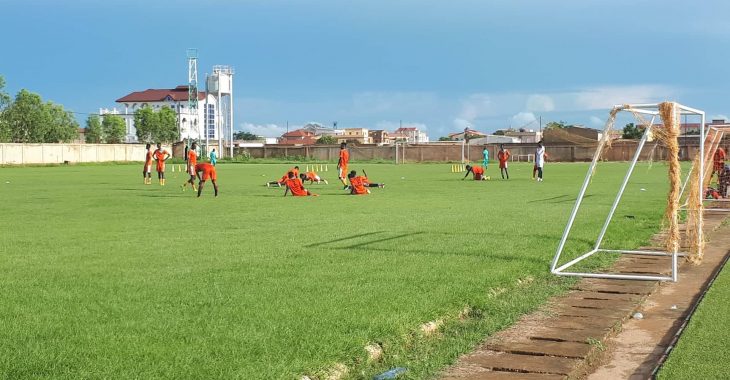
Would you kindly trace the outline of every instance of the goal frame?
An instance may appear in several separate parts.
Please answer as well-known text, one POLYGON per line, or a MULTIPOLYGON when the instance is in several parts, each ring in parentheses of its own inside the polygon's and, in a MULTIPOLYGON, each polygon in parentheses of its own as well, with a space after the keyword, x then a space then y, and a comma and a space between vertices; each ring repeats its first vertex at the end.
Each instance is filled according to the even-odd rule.
MULTIPOLYGON (((597 148, 578 195, 552 261, 550 270, 552 274, 560 276, 607 279, 659 281, 669 281, 676 282, 678 278, 678 257, 685 257, 687 252, 679 252, 677 248, 672 251, 617 249, 605 249, 601 247, 603 239, 612 219, 641 153, 642 149, 649 137, 656 117, 660 115, 659 110, 659 102, 649 104, 639 104, 615 105, 610 113, 627 112, 652 116, 651 121, 645 130, 640 140, 635 153, 604 223, 591 250, 564 264, 557 266, 563 252, 582 202, 605 144, 605 140, 601 140, 597 148), (613 253, 652 256, 671 256, 671 270, 670 275, 640 275, 600 272, 594 273, 571 271, 573 266, 597 253, 613 253)), ((700 141, 704 141, 706 136, 705 129, 705 115, 704 111, 685 106, 675 102, 675 112, 679 115, 697 115, 701 117, 700 132, 700 141)), ((699 186, 701 191, 704 183, 704 160, 700 160, 699 186)), ((699 241, 702 241, 702 223, 698 223, 697 229, 699 241)), ((700 144, 700 156, 704 158, 704 144, 700 144)), ((607 128, 612 121, 610 116, 606 123, 607 128)), ((700 190, 700 199, 705 198, 700 190)))

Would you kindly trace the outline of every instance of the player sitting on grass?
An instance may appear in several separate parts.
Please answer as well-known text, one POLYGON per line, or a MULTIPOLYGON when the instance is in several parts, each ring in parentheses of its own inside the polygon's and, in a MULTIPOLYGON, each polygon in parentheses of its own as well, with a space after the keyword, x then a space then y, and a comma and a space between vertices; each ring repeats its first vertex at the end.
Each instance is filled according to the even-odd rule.
POLYGON ((488 178, 484 176, 484 168, 479 166, 476 166, 466 165, 466 171, 467 169, 465 176, 461 179, 463 180, 470 174, 474 175, 473 176, 473 180, 485 180, 488 178))
POLYGON ((299 166, 295 166, 294 168, 290 169, 282 176, 280 180, 267 182, 267 187, 273 186, 277 186, 280 187, 285 185, 289 177, 288 178, 288 173, 293 172, 296 178, 297 177, 299 176, 299 166))
POLYGON ((215 166, 209 163, 199 163, 201 164, 196 164, 195 169, 196 175, 199 180, 197 192, 197 197, 200 197, 202 192, 203 188, 205 182, 210 179, 214 188, 214 193, 217 198, 218 194, 218 190, 216 170, 215 166))
POLYGON ((317 194, 313 194, 308 190, 304 188, 302 180, 298 177, 297 177, 293 171, 288 172, 288 177, 285 183, 286 185, 286 189, 284 195, 285 197, 290 190, 293 196, 318 196, 317 194))
POLYGON ((369 187, 376 187, 383 188, 385 184, 379 183, 372 183, 368 180, 367 176, 357 176, 355 169, 348 174, 348 178, 350 182, 350 187, 349 185, 351 195, 357 195, 370 194, 369 187))
POLYGON ((304 181, 310 181, 310 184, 323 182, 326 184, 328 184, 327 180, 321 178, 317 173, 313 171, 308 171, 310 172, 302 173, 299 177, 304 181))

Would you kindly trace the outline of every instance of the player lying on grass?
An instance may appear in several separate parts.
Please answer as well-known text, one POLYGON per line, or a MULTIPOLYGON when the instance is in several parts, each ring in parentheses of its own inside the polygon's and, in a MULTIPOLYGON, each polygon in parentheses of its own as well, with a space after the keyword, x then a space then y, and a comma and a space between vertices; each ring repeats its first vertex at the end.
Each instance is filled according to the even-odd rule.
POLYGON ((317 194, 313 194, 308 190, 304 188, 301 178, 297 177, 293 171, 288 172, 288 177, 285 183, 286 185, 284 196, 286 196, 290 190, 293 196, 318 196, 317 194))
POLYGON ((367 188, 373 187, 377 187, 382 188, 386 185, 382 183, 373 183, 368 180, 367 176, 357 176, 355 169, 348 174, 348 178, 350 182, 350 187, 349 185, 351 195, 357 195, 370 194, 370 190, 367 188))
POLYGON ((218 190, 216 170, 215 166, 209 163, 199 163, 201 164, 196 164, 195 169, 196 175, 199 180, 197 192, 197 197, 200 197, 205 183, 207 180, 211 180, 212 184, 214 188, 214 193, 217 198, 218 194, 218 190))
POLYGON ((310 184, 324 182, 325 184, 329 184, 327 180, 321 178, 317 173, 313 171, 311 171, 304 173, 300 174, 300 178, 304 181, 310 181, 310 184))
POLYGON ((160 185, 165 185, 165 164, 166 160, 170 158, 171 156, 169 152, 162 148, 159 142, 156 149, 153 154, 154 157, 157 162, 156 169, 158 174, 158 178, 160 185))
POLYGON ((477 166, 466 165, 466 171, 467 169, 465 176, 461 179, 463 180, 470 174, 472 174, 474 180, 486 180, 486 178, 484 175, 484 168, 477 166))
POLYGON ((288 174, 292 171, 295 175, 295 177, 299 177, 299 166, 295 166, 287 171, 278 181, 271 181, 266 183, 267 187, 273 186, 277 186, 280 187, 285 185, 289 177, 288 174))

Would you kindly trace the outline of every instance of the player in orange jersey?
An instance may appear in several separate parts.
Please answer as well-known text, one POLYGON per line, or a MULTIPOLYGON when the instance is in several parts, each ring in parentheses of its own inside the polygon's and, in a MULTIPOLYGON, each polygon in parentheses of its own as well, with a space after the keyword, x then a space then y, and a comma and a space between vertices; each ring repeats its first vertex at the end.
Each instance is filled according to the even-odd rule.
POLYGON ((287 171, 278 181, 271 181, 266 183, 267 187, 274 186, 279 186, 277 187, 285 186, 289 176, 288 177, 289 172, 293 172, 295 175, 295 177, 299 177, 299 166, 295 166, 287 171))
POLYGON ((205 182, 210 179, 214 188, 214 193, 217 198, 218 194, 218 190, 216 170, 215 166, 210 163, 200 163, 195 165, 195 169, 196 175, 199 181, 197 192, 197 196, 200 198, 205 182))
POLYGON ((717 174, 719 179, 720 174, 724 171, 724 166, 725 166, 724 162, 726 158, 726 152, 722 147, 718 147, 716 151, 714 152, 713 157, 713 170, 711 176, 717 174))
POLYGON ((308 190, 304 188, 302 180, 298 177, 297 177, 293 171, 287 172, 286 189, 284 195, 285 197, 290 190, 293 196, 318 196, 317 194, 313 194, 308 190))
POLYGON ((386 185, 382 183, 374 183, 370 182, 365 172, 365 176, 357 176, 355 169, 348 174, 348 178, 350 182, 350 187, 349 185, 351 195, 359 195, 370 194, 369 187, 377 187, 382 188, 386 185))
POLYGON ((497 156, 499 161, 499 165, 502 179, 505 179, 505 174, 507 179, 509 179, 508 168, 508 160, 511 155, 509 151, 505 149, 503 145, 500 145, 500 149, 497 156))
POLYGON ((467 171, 465 175, 462 179, 463 180, 470 174, 474 175, 473 176, 473 180, 486 180, 486 177, 484 175, 485 171, 483 167, 479 166, 476 166, 466 165, 466 169, 467 171))
POLYGON ((309 172, 303 173, 299 176, 302 180, 303 181, 310 181, 310 184, 323 182, 326 184, 328 184, 327 180, 321 178, 316 172, 312 171, 307 171, 309 172))
POLYGON ((157 143, 157 149, 154 151, 153 156, 156 161, 156 169, 158 176, 159 184, 163 186, 165 185, 165 161, 172 156, 166 150, 162 148, 160 143, 157 143))
POLYGON ((191 176, 182 186, 182 190, 184 191, 188 183, 190 184, 193 189, 193 191, 197 191, 195 183, 196 176, 197 154, 196 149, 198 144, 194 142, 190 148, 187 153, 187 157, 186 172, 191 176))
POLYGON ((151 184, 151 169, 153 158, 153 153, 151 149, 151 144, 147 143, 146 146, 146 152, 144 165, 143 170, 143 178, 144 184, 151 184))
POLYGON ((338 177, 343 185, 345 185, 343 189, 347 189, 348 185, 345 179, 347 175, 347 171, 349 162, 349 151, 347 150, 347 146, 346 142, 342 142, 340 146, 339 160, 337 165, 338 173, 338 177))

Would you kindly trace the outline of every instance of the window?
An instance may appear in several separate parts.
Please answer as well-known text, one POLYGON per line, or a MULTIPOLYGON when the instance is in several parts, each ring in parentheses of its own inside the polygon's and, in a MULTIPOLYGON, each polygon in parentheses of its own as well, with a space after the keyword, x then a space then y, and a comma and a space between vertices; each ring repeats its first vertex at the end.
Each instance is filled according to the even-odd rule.
POLYGON ((208 104, 208 106, 205 110, 205 116, 204 116, 206 128, 208 134, 208 138, 215 138, 215 106, 212 104, 208 104))

